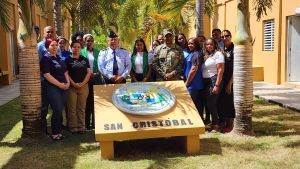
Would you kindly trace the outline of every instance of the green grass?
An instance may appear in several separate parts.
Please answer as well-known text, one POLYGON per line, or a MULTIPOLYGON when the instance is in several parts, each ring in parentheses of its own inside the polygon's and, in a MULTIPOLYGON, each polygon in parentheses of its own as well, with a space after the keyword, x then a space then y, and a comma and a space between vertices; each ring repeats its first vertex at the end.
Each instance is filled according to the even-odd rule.
POLYGON ((295 112, 264 101, 259 99, 254 99, 253 116, 253 126, 256 137, 238 137, 227 134, 211 134, 207 133, 200 136, 201 149, 199 154, 192 156, 187 155, 181 151, 171 138, 152 139, 125 141, 119 141, 115 142, 115 159, 110 161, 100 159, 100 147, 99 143, 95 142, 94 131, 88 131, 83 135, 70 135, 69 132, 64 131, 68 138, 59 142, 55 142, 45 136, 38 141, 21 138, 22 122, 19 99, 16 99, 0 107, 0 168, 75 168, 80 168, 84 169, 89 168, 146 168, 150 169, 163 168, 248 168, 300 168, 300 113, 295 112))

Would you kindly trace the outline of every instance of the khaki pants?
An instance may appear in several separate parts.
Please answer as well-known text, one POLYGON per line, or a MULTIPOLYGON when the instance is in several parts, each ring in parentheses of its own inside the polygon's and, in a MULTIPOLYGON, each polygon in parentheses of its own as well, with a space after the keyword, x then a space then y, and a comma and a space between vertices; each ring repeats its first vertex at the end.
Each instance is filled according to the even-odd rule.
POLYGON ((88 95, 89 92, 88 87, 88 83, 81 88, 82 89, 77 89, 73 87, 70 87, 68 91, 67 103, 68 109, 68 113, 69 127, 71 132, 84 131, 85 129, 85 114, 86 102, 88 95))

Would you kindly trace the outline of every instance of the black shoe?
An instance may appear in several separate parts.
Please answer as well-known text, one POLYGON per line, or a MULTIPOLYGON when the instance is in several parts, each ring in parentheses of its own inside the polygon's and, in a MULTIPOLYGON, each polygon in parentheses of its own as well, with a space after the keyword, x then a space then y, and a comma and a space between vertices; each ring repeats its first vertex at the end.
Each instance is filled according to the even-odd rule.
POLYGON ((60 138, 65 139, 68 137, 66 136, 63 135, 59 136, 60 138))
POLYGON ((86 130, 91 130, 92 128, 91 127, 87 127, 86 130))
POLYGON ((63 140, 63 138, 58 136, 56 137, 51 136, 52 140, 57 141, 63 140))
POLYGON ((84 134, 84 131, 78 131, 78 134, 84 134))

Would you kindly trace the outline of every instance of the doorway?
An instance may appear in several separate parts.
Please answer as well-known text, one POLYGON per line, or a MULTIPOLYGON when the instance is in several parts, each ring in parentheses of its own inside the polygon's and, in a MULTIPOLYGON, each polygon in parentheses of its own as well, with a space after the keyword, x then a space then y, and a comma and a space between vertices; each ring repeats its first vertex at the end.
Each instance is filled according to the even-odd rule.
POLYGON ((288 62, 287 68, 288 66, 287 76, 288 78, 286 79, 290 82, 300 82, 300 44, 300 16, 292 16, 294 17, 289 17, 288 22, 288 46, 287 50, 288 62))
POLYGON ((11 72, 12 72, 11 76, 14 77, 16 74, 16 66, 15 61, 14 46, 15 46, 14 43, 13 34, 14 36, 14 32, 13 29, 10 33, 9 38, 10 36, 10 52, 11 68, 11 72))

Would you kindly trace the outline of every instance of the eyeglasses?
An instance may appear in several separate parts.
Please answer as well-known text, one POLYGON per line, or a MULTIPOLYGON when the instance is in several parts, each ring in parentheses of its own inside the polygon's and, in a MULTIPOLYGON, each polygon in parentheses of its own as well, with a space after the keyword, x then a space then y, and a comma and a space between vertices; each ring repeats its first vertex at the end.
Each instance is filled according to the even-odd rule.
POLYGON ((94 40, 88 40, 85 42, 94 42, 94 40))
POLYGON ((224 39, 230 37, 230 35, 225 35, 220 37, 222 38, 220 39, 224 39))
POLYGON ((53 31, 48 31, 45 33, 53 33, 53 31))

